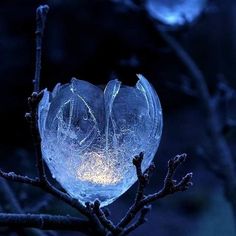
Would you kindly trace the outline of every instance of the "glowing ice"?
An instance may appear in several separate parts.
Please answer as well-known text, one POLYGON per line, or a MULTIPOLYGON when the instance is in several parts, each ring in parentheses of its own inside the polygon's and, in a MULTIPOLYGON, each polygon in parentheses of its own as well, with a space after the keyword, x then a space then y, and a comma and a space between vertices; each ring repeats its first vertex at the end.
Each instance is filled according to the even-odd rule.
POLYGON ((52 174, 68 193, 82 202, 93 201, 98 198, 101 202, 101 205, 104 206, 112 202, 127 190, 136 180, 135 168, 132 163, 132 158, 143 150, 145 153, 142 169, 146 169, 151 162, 159 145, 162 129, 162 113, 160 103, 156 92, 148 82, 142 75, 138 75, 139 79, 135 87, 124 86, 117 80, 113 80, 108 83, 104 91, 101 89, 85 81, 74 79, 68 84, 62 85, 57 84, 52 93, 45 90, 44 95, 39 105, 39 127, 42 140, 42 148, 43 156, 52 174))
POLYGON ((166 24, 171 25, 182 25, 188 22, 191 22, 199 16, 206 4, 207 0, 147 0, 147 2, 146 6, 150 14, 155 18, 161 21, 166 24))

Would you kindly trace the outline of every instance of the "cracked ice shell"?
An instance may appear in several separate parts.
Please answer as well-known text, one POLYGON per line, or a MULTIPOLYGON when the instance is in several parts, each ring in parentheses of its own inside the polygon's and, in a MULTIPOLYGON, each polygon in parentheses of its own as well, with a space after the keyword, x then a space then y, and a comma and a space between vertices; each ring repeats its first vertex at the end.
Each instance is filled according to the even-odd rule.
POLYGON ((150 164, 153 159, 159 145, 162 131, 162 112, 160 103, 157 95, 155 91, 148 81, 142 75, 138 75, 138 81, 135 87, 123 86, 120 81, 116 80, 109 81, 104 91, 100 88, 86 81, 78 80, 73 78, 70 83, 63 85, 58 84, 51 93, 45 89, 43 97, 38 108, 38 123, 41 139, 41 144, 43 157, 49 168, 53 177, 58 181, 68 194, 77 199, 83 203, 90 201, 92 202, 97 199, 101 202, 101 207, 111 203, 130 188, 137 180, 135 168, 132 163, 133 157, 144 151, 144 158, 141 169, 145 170, 150 164))

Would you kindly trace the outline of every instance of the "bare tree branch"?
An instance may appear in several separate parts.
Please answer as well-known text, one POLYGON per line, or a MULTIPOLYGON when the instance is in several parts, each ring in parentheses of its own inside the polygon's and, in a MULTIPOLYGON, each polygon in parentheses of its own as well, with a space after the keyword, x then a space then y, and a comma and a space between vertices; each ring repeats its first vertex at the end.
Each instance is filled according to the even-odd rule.
POLYGON ((46 230, 61 230, 59 229, 68 230, 73 230, 81 232, 85 232, 88 233, 90 229, 91 223, 90 225, 89 221, 85 221, 75 217, 67 216, 43 215, 45 214, 20 214, 4 213, 0 213, 0 227, 4 227, 25 228, 36 228, 46 230))
POLYGON ((1 170, 0 171, 0 176, 6 179, 7 180, 11 181, 16 182, 27 184, 34 186, 40 187, 39 186, 40 184, 39 179, 35 178, 36 179, 33 179, 27 176, 24 176, 18 175, 13 172, 11 172, 7 173, 1 170))
MULTIPOLYGON (((179 59, 186 67, 190 74, 196 86, 198 94, 206 119, 206 133, 208 136, 211 143, 211 147, 214 151, 214 165, 218 167, 213 169, 213 173, 223 181, 224 185, 225 197, 230 203, 232 207, 236 222, 236 180, 235 176, 236 168, 236 161, 234 157, 231 152, 230 148, 226 140, 222 131, 222 126, 221 122, 219 118, 219 114, 216 108, 216 102, 214 98, 210 95, 206 81, 205 77, 192 58, 177 40, 163 28, 156 24, 153 19, 152 21, 154 26, 179 59), (214 169, 217 170, 215 173, 214 169)), ((212 160, 209 160, 208 163, 212 162, 212 160)))
POLYGON ((217 111, 216 112, 215 108, 212 103, 212 99, 209 93, 207 85, 204 76, 193 60, 190 56, 177 41, 176 39, 169 34, 163 29, 157 26, 157 29, 161 34, 163 38, 174 51, 183 64, 184 64, 189 71, 196 85, 197 90, 199 95, 199 99, 201 99, 201 105, 203 106, 206 117, 207 126, 206 127, 209 135, 212 141, 212 145, 215 149, 217 154, 215 158, 219 164, 225 171, 224 175, 225 181, 233 181, 236 185, 236 181, 234 177, 235 166, 234 159, 232 155, 229 147, 221 132, 217 111))
MULTIPOLYGON (((167 175, 165 179, 163 188, 158 192, 147 196, 141 200, 139 201, 135 201, 135 202, 130 208, 127 213, 124 217, 117 225, 117 229, 118 231, 124 228, 133 220, 137 213, 141 210, 146 206, 155 201, 168 195, 172 194, 176 192, 183 191, 187 190, 192 184, 191 180, 192 178, 192 173, 188 173, 180 182, 176 183, 177 182, 173 180, 173 178, 175 171, 179 165, 183 163, 186 159, 186 154, 181 154, 183 155, 178 155, 169 161, 168 166, 168 170, 167 175)), ((136 156, 135 161, 136 163, 137 158, 136 156)), ((139 162, 141 159, 143 158, 139 158, 139 162)))
POLYGON ((125 228, 123 233, 122 234, 122 235, 126 235, 130 234, 130 233, 138 228, 138 227, 147 222, 147 220, 146 215, 150 212, 151 208, 150 204, 149 206, 144 206, 141 211, 138 220, 131 225, 127 228, 125 228))

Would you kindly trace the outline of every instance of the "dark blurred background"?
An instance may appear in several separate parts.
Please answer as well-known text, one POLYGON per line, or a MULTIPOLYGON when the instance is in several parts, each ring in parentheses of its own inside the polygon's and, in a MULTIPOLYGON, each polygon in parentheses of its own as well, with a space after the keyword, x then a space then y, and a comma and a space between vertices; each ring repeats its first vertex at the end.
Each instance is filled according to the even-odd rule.
MULTIPOLYGON (((24 114, 27 110, 27 97, 32 93, 32 79, 34 75, 34 50, 35 10, 38 5, 44 3, 49 4, 50 8, 44 42, 42 70, 42 88, 47 87, 51 90, 57 82, 66 83, 73 77, 88 81, 95 84, 106 84, 113 76, 117 77, 125 84, 134 85, 137 79, 135 73, 143 73, 154 86, 162 103, 164 118, 164 126, 162 139, 155 161, 157 167, 148 191, 154 191, 161 186, 165 173, 168 159, 176 154, 186 152, 190 158, 185 167, 180 172, 181 176, 187 171, 194 171, 194 185, 188 192, 175 194, 154 204, 147 223, 132 234, 151 236, 158 235, 167 236, 171 235, 206 236, 232 236, 236 234, 232 209, 224 195, 222 183, 206 166, 196 151, 207 138, 205 134, 206 126, 198 95, 190 96, 182 91, 183 84, 194 90, 195 86, 191 81, 188 71, 170 49, 154 26, 147 13, 141 10, 132 1, 58 0, 43 1, 21 0, 0 0, 0 145, 1 167, 6 170, 29 175, 35 175, 33 148, 30 132, 27 124, 24 118, 24 114)), ((211 95, 216 94, 220 84, 227 87, 232 93, 226 104, 227 110, 226 114, 231 120, 236 119, 236 99, 234 91, 236 86, 236 1, 232 0, 217 1, 209 1, 198 18, 193 22, 183 26, 170 28, 171 33, 190 54, 204 74, 211 95)), ((23 207, 30 213, 36 202, 46 199, 50 203, 40 211, 59 214, 75 214, 71 209, 65 206, 58 201, 47 199, 41 191, 18 184, 10 184, 23 207)), ((132 202, 135 191, 134 187, 108 207, 112 213, 112 218, 116 221, 121 217, 132 202)), ((225 137, 234 156, 236 152, 236 131, 232 129, 226 133, 225 137)), ((11 212, 11 207, 3 193, 0 193, 0 208, 2 212, 11 212)), ((58 235, 77 235, 69 232, 58 232, 58 235)), ((217 153, 211 153, 211 160, 214 164, 214 158, 217 153)), ((8 231, 10 235, 17 235, 17 232, 8 231)))

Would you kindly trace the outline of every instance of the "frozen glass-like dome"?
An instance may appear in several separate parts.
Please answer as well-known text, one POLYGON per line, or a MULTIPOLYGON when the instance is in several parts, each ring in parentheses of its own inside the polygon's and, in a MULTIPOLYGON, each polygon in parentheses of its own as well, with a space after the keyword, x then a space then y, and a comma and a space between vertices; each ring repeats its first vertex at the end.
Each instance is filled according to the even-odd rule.
POLYGON ((177 26, 182 25, 186 23, 190 23, 196 19, 199 16, 206 5, 207 0, 147 0, 146 3, 147 10, 149 11, 150 15, 162 22, 168 25, 175 26, 177 26))
POLYGON ((149 166, 155 154, 159 144, 162 130, 162 112, 160 103, 157 95, 154 89, 142 75, 138 75, 139 79, 135 87, 121 86, 121 82, 114 80, 109 81, 104 91, 98 87, 91 84, 85 81, 74 79, 68 84, 62 85, 57 85, 51 93, 46 90, 38 108, 39 116, 38 124, 42 141, 41 145, 44 158, 53 176, 71 196, 78 199, 83 203, 99 199, 102 207, 112 202, 131 187, 137 179, 134 167, 132 163, 133 157, 141 152, 145 153, 142 165, 143 170, 149 166))

